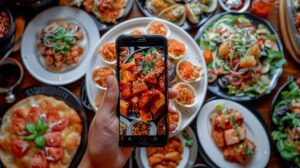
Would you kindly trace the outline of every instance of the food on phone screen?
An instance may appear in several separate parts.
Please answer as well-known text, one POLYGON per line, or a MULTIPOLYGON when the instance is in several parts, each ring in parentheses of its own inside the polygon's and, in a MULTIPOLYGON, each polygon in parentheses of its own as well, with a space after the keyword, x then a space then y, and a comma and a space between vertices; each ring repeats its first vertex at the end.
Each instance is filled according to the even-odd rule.
MULTIPOLYGON (((178 130, 180 126, 182 115, 181 117, 181 112, 176 109, 173 113, 173 110, 172 112, 168 112, 168 129, 169 133, 176 133, 176 130, 178 130)), ((157 134, 160 135, 164 135, 165 133, 165 118, 163 118, 158 122, 157 127, 157 134)))
POLYGON ((162 50, 154 48, 147 48, 140 50, 136 51, 128 61, 123 63, 120 68, 120 88, 121 92, 120 111, 123 116, 128 117, 129 115, 133 115, 138 118, 142 121, 149 121, 154 120, 162 115, 165 107, 166 99, 164 94, 166 89, 165 82, 165 62, 162 50))

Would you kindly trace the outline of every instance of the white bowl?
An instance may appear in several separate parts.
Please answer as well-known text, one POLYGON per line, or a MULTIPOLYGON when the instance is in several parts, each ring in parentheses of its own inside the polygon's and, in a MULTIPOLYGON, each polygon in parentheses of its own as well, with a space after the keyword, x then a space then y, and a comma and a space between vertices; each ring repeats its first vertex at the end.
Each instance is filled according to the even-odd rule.
POLYGON ((176 90, 176 87, 180 85, 185 85, 191 88, 194 93, 195 97, 194 98, 194 102, 191 104, 183 104, 179 102, 178 102, 177 98, 175 98, 175 102, 179 105, 183 107, 190 108, 194 107, 197 103, 197 93, 193 86, 188 83, 183 82, 179 82, 172 87, 172 88, 176 90))
POLYGON ((174 103, 170 101, 170 103, 171 103, 174 105, 172 105, 174 109, 174 112, 175 110, 178 114, 179 119, 177 125, 176 129, 173 131, 169 132, 169 137, 171 137, 177 134, 178 133, 179 133, 181 125, 182 120, 182 116, 181 111, 177 108, 175 108, 177 107, 173 104, 174 103))
POLYGON ((246 11, 249 7, 251 2, 250 0, 245 0, 245 1, 242 8, 239 10, 230 9, 224 2, 223 0, 219 0, 219 3, 223 10, 227 11, 228 12, 235 12, 242 13, 246 11))
POLYGON ((117 59, 116 59, 113 61, 109 61, 104 58, 100 51, 103 46, 108 43, 115 43, 113 42, 106 42, 105 44, 104 42, 102 46, 99 47, 101 48, 97 48, 97 51, 99 55, 103 61, 104 62, 109 65, 113 65, 112 66, 116 64, 117 63, 117 59))
POLYGON ((203 77, 202 67, 198 65, 193 64, 191 61, 184 59, 180 60, 177 64, 176 69, 176 73, 180 80, 182 80, 184 82, 188 83, 192 83, 200 81, 203 77), (182 78, 182 77, 179 73, 179 66, 183 61, 187 61, 191 63, 196 66, 201 67, 200 74, 202 75, 200 77, 193 81, 189 81, 182 78))
POLYGON ((168 24, 165 24, 165 22, 166 21, 155 19, 149 23, 146 27, 146 33, 149 34, 151 33, 148 33, 148 30, 149 26, 155 22, 159 22, 163 23, 167 30, 167 34, 164 36, 167 38, 170 36, 171 32, 170 28, 166 25, 168 24))
MULTIPOLYGON (((168 52, 168 56, 173 59, 176 60, 182 59, 187 53, 188 49, 187 45, 183 43, 185 47, 185 53, 180 56, 176 56, 168 52)), ((182 42, 176 39, 168 39, 168 41, 171 40, 176 40, 180 42, 181 44, 182 42)))
POLYGON ((107 88, 102 86, 97 83, 96 82, 93 77, 93 75, 94 71, 98 69, 99 68, 105 68, 103 67, 108 68, 112 70, 114 75, 116 75, 116 73, 114 69, 110 67, 100 66, 98 67, 96 67, 92 72, 92 76, 94 84, 98 87, 96 88, 98 88, 102 90, 107 90, 107 88))

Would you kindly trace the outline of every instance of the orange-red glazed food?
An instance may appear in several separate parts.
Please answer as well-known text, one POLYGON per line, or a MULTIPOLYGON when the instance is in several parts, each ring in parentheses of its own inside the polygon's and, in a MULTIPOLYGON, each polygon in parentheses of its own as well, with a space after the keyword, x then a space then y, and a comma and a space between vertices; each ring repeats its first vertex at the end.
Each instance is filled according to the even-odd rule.
POLYGON ((159 21, 155 21, 151 22, 148 26, 147 29, 148 34, 156 34, 165 36, 169 36, 167 35, 171 32, 170 31, 168 28, 163 22, 159 21))
POLYGON ((149 135, 151 127, 151 125, 147 123, 141 122, 136 122, 138 123, 134 123, 132 129, 132 135, 137 136, 145 136, 149 135))
POLYGON ((184 105, 191 105, 195 103, 196 99, 196 94, 194 90, 191 85, 184 83, 179 83, 175 88, 178 94, 177 93, 177 97, 176 99, 179 104, 184 105))
POLYGON ((186 48, 185 44, 184 44, 181 42, 175 39, 169 39, 168 42, 168 50, 169 54, 175 58, 182 58, 185 54, 187 52, 187 48, 186 48))
POLYGON ((166 99, 165 95, 164 95, 166 87, 165 84, 165 78, 164 55, 160 49, 152 48, 148 48, 141 51, 139 51, 133 54, 133 55, 128 61, 123 63, 120 68, 120 88, 121 92, 120 111, 122 115, 126 117, 131 114, 133 114, 137 117, 139 117, 141 121, 150 121, 160 117, 165 107, 166 99))
POLYGON ((112 68, 108 67, 100 67, 96 69, 93 72, 92 76, 95 83, 99 86, 105 88, 107 87, 107 82, 106 80, 108 76, 113 75, 114 75, 114 72, 112 68))
POLYGON ((109 43, 105 43, 99 50, 99 53, 104 61, 109 62, 115 62, 116 60, 116 48, 115 43, 111 42, 107 42, 109 43))
POLYGON ((178 74, 182 80, 189 82, 193 82, 199 80, 202 76, 201 72, 202 68, 198 66, 193 64, 190 61, 184 60, 179 63, 178 64, 178 74))
POLYGON ((244 119, 241 113, 235 109, 231 108, 226 108, 222 105, 216 105, 215 112, 211 114, 210 118, 210 122, 212 126, 212 131, 211 135, 215 143, 223 152, 224 158, 232 162, 236 162, 242 164, 247 164, 252 158, 255 152, 256 147, 254 143, 246 137, 246 129, 244 125, 244 119))
POLYGON ((147 148, 147 155, 149 164, 151 168, 173 168, 177 167, 182 159, 183 147, 183 145, 180 140, 176 137, 171 137, 173 138, 170 138, 166 146, 162 147, 151 147, 147 148))

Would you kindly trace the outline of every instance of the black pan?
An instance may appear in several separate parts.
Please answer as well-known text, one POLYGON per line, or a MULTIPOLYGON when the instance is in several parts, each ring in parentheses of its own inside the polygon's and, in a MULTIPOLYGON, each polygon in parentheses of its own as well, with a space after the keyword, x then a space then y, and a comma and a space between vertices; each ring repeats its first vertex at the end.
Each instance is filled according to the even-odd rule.
MULTIPOLYGON (((6 111, 11 107, 17 102, 22 100, 27 97, 31 96, 40 95, 44 95, 53 97, 64 102, 78 113, 82 121, 82 126, 83 126, 80 145, 69 167, 77 167, 81 160, 85 152, 87 144, 88 132, 88 121, 84 110, 79 101, 74 94, 70 91, 63 87, 55 86, 34 86, 23 90, 19 93, 16 96, 16 100, 14 104, 9 104, 1 105, 0 108, 0 117, 2 118, 6 111)), ((0 168, 4 167, 4 166, 0 161, 0 168)))

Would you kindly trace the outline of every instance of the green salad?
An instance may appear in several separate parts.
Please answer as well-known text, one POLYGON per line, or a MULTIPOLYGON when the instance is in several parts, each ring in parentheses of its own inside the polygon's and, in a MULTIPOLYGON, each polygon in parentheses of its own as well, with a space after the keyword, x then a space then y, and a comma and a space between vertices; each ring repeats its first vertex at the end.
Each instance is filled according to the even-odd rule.
POLYGON ((257 97, 269 91, 272 78, 277 68, 281 68, 286 61, 285 61, 283 52, 278 50, 277 41, 277 36, 272 33, 264 24, 254 24, 252 20, 248 19, 245 15, 233 15, 227 14, 214 21, 204 32, 197 42, 201 49, 207 65, 208 71, 208 82, 211 84, 215 82, 230 95, 237 96, 242 96, 257 97))
POLYGON ((289 161, 293 162, 297 167, 300 167, 300 77, 296 80, 292 80, 287 90, 281 92, 281 100, 275 105, 274 111, 272 116, 272 120, 276 128, 272 133, 272 138, 275 142, 278 150, 282 158, 289 161))

